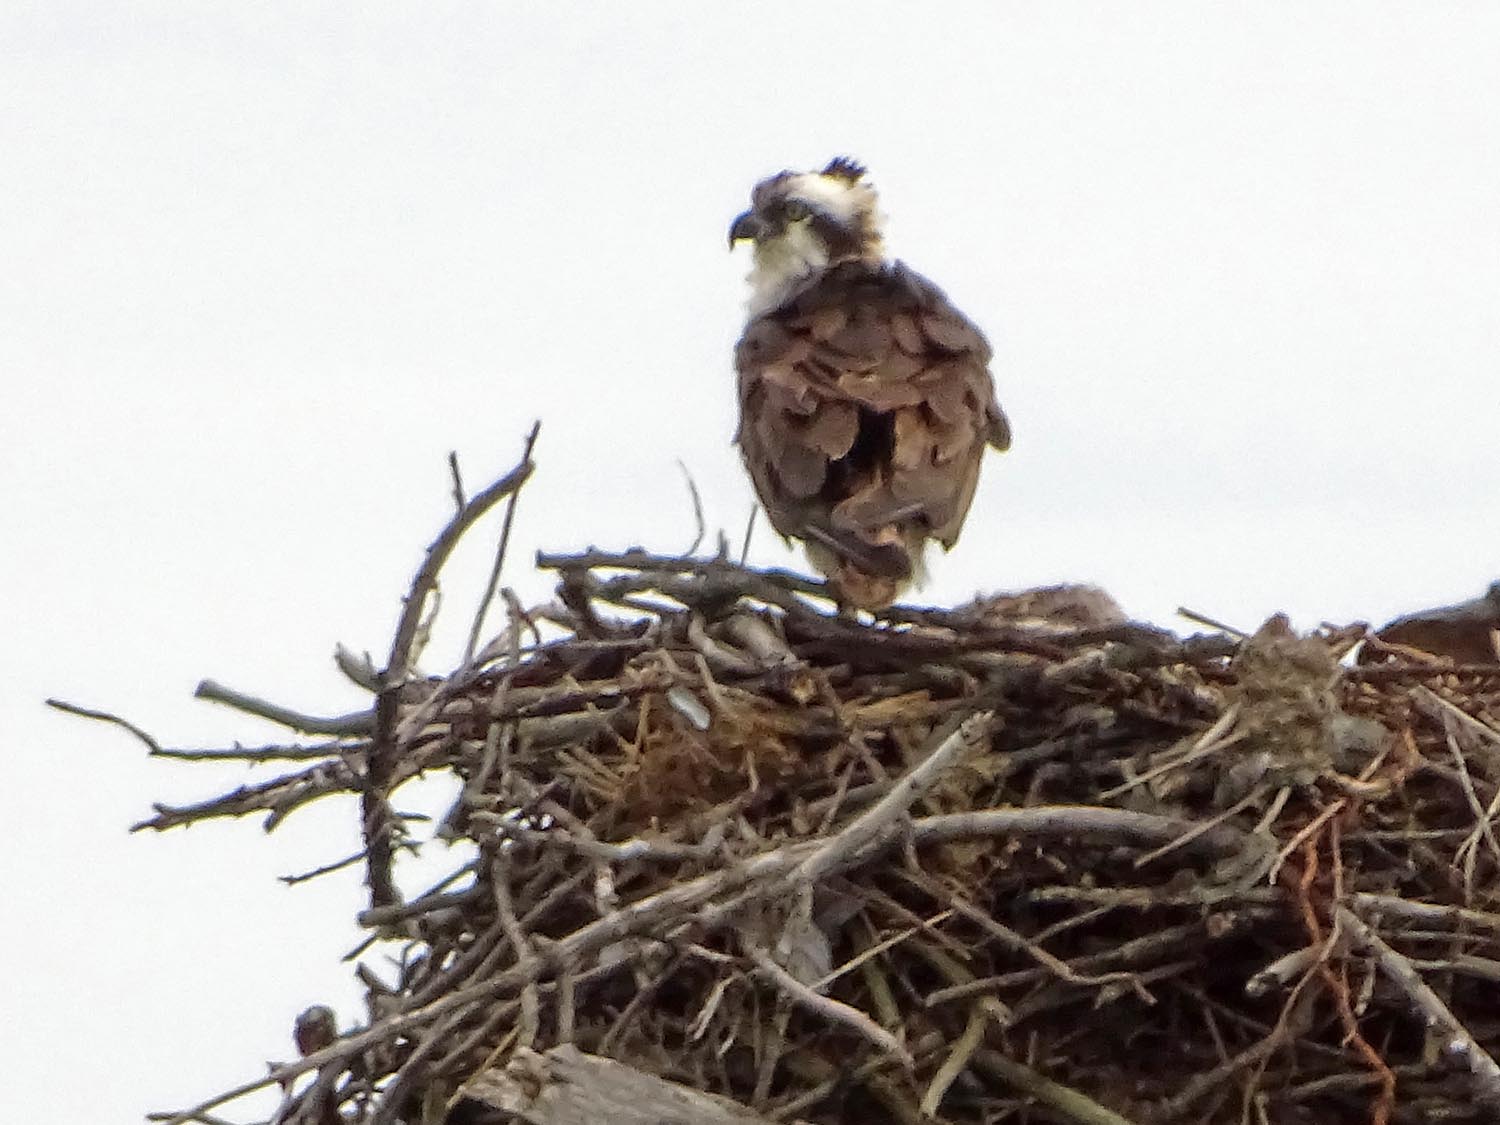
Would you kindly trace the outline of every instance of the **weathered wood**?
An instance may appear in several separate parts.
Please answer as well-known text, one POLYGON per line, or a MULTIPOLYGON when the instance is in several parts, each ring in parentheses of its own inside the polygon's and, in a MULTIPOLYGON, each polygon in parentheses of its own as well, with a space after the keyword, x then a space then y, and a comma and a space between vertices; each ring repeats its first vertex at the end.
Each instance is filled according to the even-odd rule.
POLYGON ((606 1058, 587 1054, 566 1043, 541 1054, 528 1050, 518 1050, 506 1066, 494 1068, 475 1077, 464 1089, 464 1100, 508 1114, 529 1125, 656 1125, 771 1125, 769 1120, 719 1098, 643 1072, 606 1058))
MULTIPOLYGON (((770 1125, 765 1119, 977 1125, 1028 1103, 1069 1122, 1241 1125, 1242 1097, 1219 1097, 1253 1078, 1264 1121, 1499 1121, 1486 1099, 1500 1055, 1492 1001, 1500 844, 1495 843, 1500 662, 1432 660, 1388 638, 1368 646, 1388 663, 1349 667, 1342 660, 1367 627, 1324 627, 1302 638, 1279 615, 1253 634, 1183 640, 1072 602, 1075 587, 980 598, 967 607, 887 610, 877 623, 828 616, 824 584, 727 561, 592 551, 560 559, 563 607, 514 605, 494 650, 441 677, 405 679, 392 736, 399 750, 384 793, 421 774, 447 773, 463 794, 438 833, 478 849, 428 891, 360 915, 372 938, 407 938, 392 972, 360 965, 370 1020, 293 1028, 299 1056, 192 1107, 154 1118, 162 1125, 225 1121, 214 1109, 267 1086, 282 1089, 281 1125, 657 1125, 770 1125), (1336 1015, 1315 1028, 1264 1019, 1274 994, 1336 1015), (563 630, 522 649, 514 639, 537 621, 563 630), (990 712, 969 740, 957 720, 990 712)), ((354 731, 300 745, 181 751, 190 760, 292 761, 288 773, 179 810, 158 805, 152 829, 260 811, 272 826, 323 795, 365 791, 369 712, 354 731)), ((64 708, 124 728, 157 756, 170 751, 113 713, 64 708)), ((1436 616, 1485 625, 1489 610, 1468 603, 1436 616)))

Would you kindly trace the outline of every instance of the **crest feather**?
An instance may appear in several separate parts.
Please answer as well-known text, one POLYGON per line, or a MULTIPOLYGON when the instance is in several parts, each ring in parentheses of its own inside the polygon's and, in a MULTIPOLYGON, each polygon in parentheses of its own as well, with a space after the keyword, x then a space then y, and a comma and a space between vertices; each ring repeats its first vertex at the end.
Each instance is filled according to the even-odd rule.
POLYGON ((822 175, 840 178, 851 184, 856 183, 867 174, 867 168, 852 158, 843 156, 839 156, 832 159, 822 171, 822 175))

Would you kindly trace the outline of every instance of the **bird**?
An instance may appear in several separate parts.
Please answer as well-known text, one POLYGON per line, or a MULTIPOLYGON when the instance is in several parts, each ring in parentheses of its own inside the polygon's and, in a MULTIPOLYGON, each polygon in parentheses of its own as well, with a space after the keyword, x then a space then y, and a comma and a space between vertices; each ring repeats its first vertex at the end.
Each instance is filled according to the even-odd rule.
POLYGON ((735 439, 758 499, 774 529, 785 539, 801 541, 811 564, 827 577, 840 608, 878 612, 925 576, 923 557, 929 539, 949 550, 957 540, 971 505, 986 447, 1004 452, 1011 444, 1011 425, 996 399, 988 340, 935 283, 886 254, 878 196, 863 164, 838 156, 818 171, 779 171, 753 186, 750 208, 732 221, 729 244, 752 243, 747 322, 734 350, 740 418, 735 439))
MULTIPOLYGON (((1500 581, 1495 581, 1479 597, 1465 602, 1431 609, 1399 617, 1375 631, 1375 637, 1386 646, 1415 649, 1459 663, 1500 663, 1500 581)), ((1392 650, 1388 647, 1365 645, 1356 660, 1360 663, 1371 663, 1387 658, 1392 650)))
POLYGON ((336 1016, 332 1009, 323 1005, 313 1005, 297 1016, 294 1026, 293 1037, 300 1055, 306 1057, 332 1044, 338 1037, 336 1016))

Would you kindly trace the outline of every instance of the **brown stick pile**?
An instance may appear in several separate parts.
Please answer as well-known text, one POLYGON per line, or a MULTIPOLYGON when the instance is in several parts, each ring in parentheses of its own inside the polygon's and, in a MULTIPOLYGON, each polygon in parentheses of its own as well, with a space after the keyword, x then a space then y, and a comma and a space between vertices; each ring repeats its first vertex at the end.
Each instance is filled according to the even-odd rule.
POLYGON ((1407 652, 1354 668, 1341 661, 1364 630, 1327 628, 1301 638, 1275 617, 1250 638, 1177 636, 1086 610, 1074 622, 1057 606, 1097 595, 1067 589, 861 622, 833 615, 820 583, 725 561, 596 552, 538 560, 559 576, 555 602, 511 611, 500 637, 445 678, 411 674, 422 606, 451 540, 523 482, 530 463, 462 507, 415 584, 387 669, 345 666, 373 692, 369 711, 326 720, 295 714, 210 683, 199 692, 320 737, 294 745, 204 752, 152 752, 291 763, 287 774, 187 808, 158 806, 145 829, 262 812, 268 828, 329 793, 362 802, 371 942, 399 943, 399 972, 360 966, 370 1017, 341 1031, 327 1009, 311 1008, 297 1024, 300 1058, 245 1086, 159 1121, 210 1123, 233 1096, 279 1083, 283 1125, 601 1121, 1226 1123, 1473 1122, 1500 1120, 1500 910, 1494 883, 1500 868, 1500 664, 1455 666, 1407 652), (413 834, 390 803, 408 779, 451 772, 463 789, 440 832, 473 843, 472 858, 435 889, 405 899, 394 871, 413 834))

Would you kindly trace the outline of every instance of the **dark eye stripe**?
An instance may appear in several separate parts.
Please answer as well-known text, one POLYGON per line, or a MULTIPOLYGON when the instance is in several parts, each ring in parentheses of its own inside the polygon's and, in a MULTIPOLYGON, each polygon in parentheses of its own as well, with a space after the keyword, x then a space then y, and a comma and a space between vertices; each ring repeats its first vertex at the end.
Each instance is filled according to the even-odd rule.
POLYGON ((845 223, 824 211, 812 210, 811 227, 833 254, 840 254, 857 250, 860 242, 861 229, 858 222, 845 223))

